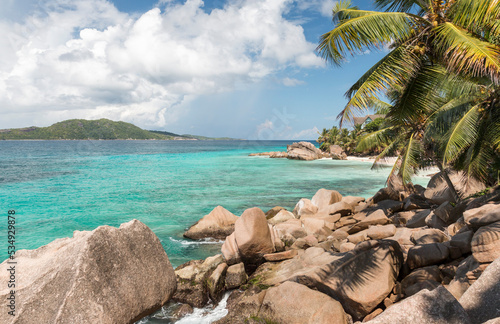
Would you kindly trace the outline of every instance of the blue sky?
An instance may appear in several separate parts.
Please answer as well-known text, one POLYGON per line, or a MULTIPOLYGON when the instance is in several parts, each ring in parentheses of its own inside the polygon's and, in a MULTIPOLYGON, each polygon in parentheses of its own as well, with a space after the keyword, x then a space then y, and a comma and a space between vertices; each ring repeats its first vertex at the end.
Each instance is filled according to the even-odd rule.
MULTIPOLYGON (((68 118, 106 118, 131 122, 143 128, 212 136, 224 136, 252 139, 317 139, 316 131, 337 124, 336 117, 346 103, 344 93, 367 69, 382 57, 384 53, 370 53, 352 58, 340 68, 327 65, 315 52, 320 35, 333 28, 330 11, 334 4, 334 0, 215 0, 211 1, 139 0, 3 0, 4 6, 0 16, 0 28, 5 31, 0 37, 0 128, 49 125, 68 118)), ((371 1, 352 1, 362 9, 373 9, 371 1)))

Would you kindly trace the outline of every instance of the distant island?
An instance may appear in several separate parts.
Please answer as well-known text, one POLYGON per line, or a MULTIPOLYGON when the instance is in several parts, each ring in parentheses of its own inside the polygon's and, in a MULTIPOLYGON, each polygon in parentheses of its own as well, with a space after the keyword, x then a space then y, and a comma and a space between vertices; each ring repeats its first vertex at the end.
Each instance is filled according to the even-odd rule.
POLYGON ((152 130, 144 130, 130 123, 119 121, 113 121, 105 118, 97 120, 73 119, 59 122, 47 127, 37 127, 33 126, 24 128, 0 129, 0 140, 236 140, 228 137, 218 138, 212 138, 203 136, 191 135, 181 135, 169 132, 152 130))

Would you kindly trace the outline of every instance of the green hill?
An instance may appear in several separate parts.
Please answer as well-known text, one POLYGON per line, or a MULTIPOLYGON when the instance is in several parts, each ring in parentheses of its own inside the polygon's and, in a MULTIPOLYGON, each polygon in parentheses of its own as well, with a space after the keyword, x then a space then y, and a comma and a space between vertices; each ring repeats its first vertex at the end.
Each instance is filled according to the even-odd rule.
POLYGON ((201 136, 189 135, 180 135, 164 131, 150 131, 142 129, 130 123, 120 121, 116 122, 108 119, 91 120, 79 119, 73 119, 59 122, 47 127, 31 127, 12 129, 0 129, 0 140, 85 140, 89 139, 94 140, 124 140, 128 139, 139 140, 172 140, 176 139, 193 140, 210 140, 227 139, 231 140, 231 138, 213 138, 201 136))
POLYGON ((33 127, 13 129, 8 129, 0 130, 0 140, 4 140, 9 139, 13 140, 28 139, 53 140, 76 140, 91 139, 95 140, 102 139, 106 140, 121 139, 156 139, 160 140, 173 139, 173 137, 165 135, 152 133, 142 129, 132 124, 121 121, 117 122, 106 119, 93 120, 73 119, 56 123, 48 127, 33 127))

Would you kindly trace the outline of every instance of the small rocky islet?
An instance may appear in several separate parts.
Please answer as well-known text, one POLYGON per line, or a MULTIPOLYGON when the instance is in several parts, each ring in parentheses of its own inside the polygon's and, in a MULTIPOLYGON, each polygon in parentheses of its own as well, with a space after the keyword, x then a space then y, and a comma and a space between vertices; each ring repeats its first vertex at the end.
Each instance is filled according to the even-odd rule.
MULTIPOLYGON (((220 254, 201 260, 193 260, 173 269, 159 240, 147 226, 136 219, 117 228, 102 226, 93 231, 75 232, 73 238, 59 239, 36 250, 21 250, 16 253, 19 282, 16 293, 19 302, 15 318, 0 312, 1 323, 132 323, 157 310, 170 301, 171 318, 179 318, 209 304, 216 305, 229 290, 226 315, 215 323, 500 323, 500 188, 485 189, 479 182, 459 187, 462 197, 472 196, 459 202, 454 201, 441 175, 437 174, 431 178, 427 189, 416 185, 409 188, 384 188, 367 201, 363 197, 343 196, 335 190, 320 189, 311 199, 300 199, 292 212, 278 206, 265 213, 258 208, 247 209, 238 217, 219 205, 183 234, 192 239, 225 239, 220 254), (482 195, 470 196, 481 189, 482 195)), ((0 279, 8 282, 7 261, 3 261, 0 279)), ((0 298, 6 299, 9 292, 4 286, 0 291, 0 298)), ((461 174, 451 174, 450 179, 461 179, 461 174)))

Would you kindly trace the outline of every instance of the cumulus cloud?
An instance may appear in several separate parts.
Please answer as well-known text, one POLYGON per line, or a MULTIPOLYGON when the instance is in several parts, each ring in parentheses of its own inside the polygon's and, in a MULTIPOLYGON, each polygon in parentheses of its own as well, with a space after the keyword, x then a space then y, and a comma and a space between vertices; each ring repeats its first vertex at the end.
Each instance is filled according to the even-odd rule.
POLYGON ((294 133, 291 139, 300 139, 309 140, 318 138, 319 129, 315 126, 313 128, 309 129, 307 129, 294 133))
POLYGON ((298 1, 298 7, 303 10, 305 9, 314 10, 318 12, 322 15, 326 17, 332 17, 332 10, 335 5, 338 1, 330 0, 302 0, 298 1))
POLYGON ((305 82, 294 78, 289 78, 287 77, 282 80, 282 82, 283 84, 288 87, 293 87, 298 85, 305 84, 305 82))
MULTIPOLYGON (((107 0, 47 0, 20 23, 12 24, 0 16, 0 27, 3 31, 0 37, 0 106, 5 117, 4 122, 13 122, 17 113, 31 120, 43 115, 43 120, 54 122, 67 115, 82 118, 104 117, 134 122, 144 127, 162 126, 175 121, 186 102, 199 95, 231 91, 236 85, 257 82, 287 67, 308 68, 320 67, 325 64, 314 53, 315 45, 306 40, 301 26, 284 18, 290 0, 251 0, 230 2, 220 9, 205 13, 202 0, 188 0, 182 4, 162 0, 163 7, 153 9, 136 18, 120 12, 107 0)), ((294 79, 287 79, 288 84, 300 82, 294 79)))

